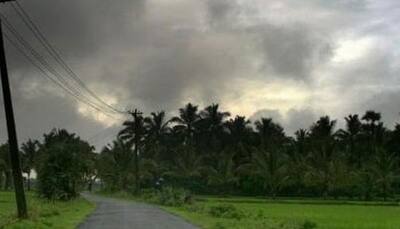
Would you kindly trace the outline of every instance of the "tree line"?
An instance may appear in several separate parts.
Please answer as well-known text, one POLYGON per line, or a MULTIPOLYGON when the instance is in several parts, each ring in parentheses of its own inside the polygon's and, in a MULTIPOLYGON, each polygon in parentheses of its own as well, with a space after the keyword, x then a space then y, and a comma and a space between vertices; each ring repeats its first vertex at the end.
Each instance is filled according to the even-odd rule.
POLYGON ((362 117, 356 114, 345 117, 346 128, 336 130, 336 121, 327 116, 322 117, 308 128, 296 131, 293 137, 287 135, 282 126, 270 118, 262 118, 254 123, 242 116, 230 117, 230 113, 221 111, 216 103, 201 110, 196 106, 190 103, 179 110, 179 115, 168 120, 164 112, 151 113, 149 117, 140 117, 124 122, 124 128, 115 141, 101 151, 98 161, 98 174, 106 189, 114 190, 137 191, 134 185, 135 178, 144 187, 168 185, 183 187, 198 193, 211 194, 267 195, 273 198, 279 195, 286 196, 307 196, 329 198, 343 197, 370 200, 376 198, 389 199, 400 191, 399 181, 400 131, 400 123, 392 130, 386 128, 381 120, 381 114, 374 111, 367 111, 362 117), (133 147, 139 147, 139 172, 135 173, 133 147))
MULTIPOLYGON (((264 195, 273 198, 280 196, 319 197, 324 198, 344 198, 368 200, 379 199, 385 200, 393 198, 400 192, 400 123, 392 129, 386 128, 379 112, 369 111, 362 115, 353 114, 345 117, 345 129, 336 129, 337 121, 325 116, 318 119, 307 129, 300 129, 292 136, 288 136, 281 125, 270 118, 262 118, 254 122, 242 116, 231 117, 229 112, 221 111, 216 103, 201 110, 191 103, 180 109, 176 117, 168 119, 164 111, 152 113, 148 116, 136 115, 133 119, 125 121, 122 129, 114 141, 106 146, 98 153, 94 153, 94 148, 75 135, 63 130, 55 130, 44 136, 43 143, 28 141, 21 146, 23 158, 22 164, 27 175, 34 169, 37 173, 37 188, 43 196, 69 199, 74 196, 84 187, 90 189, 96 183, 100 183, 102 188, 109 191, 123 191, 138 193, 143 189, 160 188, 168 186, 184 188, 200 194, 264 195)), ((7 145, 1 145, 0 150, 0 185, 8 187, 11 181, 7 161, 7 145)))

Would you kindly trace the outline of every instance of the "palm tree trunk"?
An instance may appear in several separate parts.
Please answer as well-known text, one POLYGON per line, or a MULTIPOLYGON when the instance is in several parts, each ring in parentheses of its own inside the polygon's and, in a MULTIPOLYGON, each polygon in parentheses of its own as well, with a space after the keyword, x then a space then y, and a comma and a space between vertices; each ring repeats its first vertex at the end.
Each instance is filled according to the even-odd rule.
POLYGON ((386 201, 387 199, 387 191, 386 186, 387 185, 383 184, 383 200, 386 201))
POLYGON ((28 172, 27 175, 27 189, 29 192, 31 187, 30 182, 30 172, 28 172))
POLYGON ((89 179, 88 187, 88 191, 91 192, 92 192, 92 190, 93 184, 95 179, 89 179))

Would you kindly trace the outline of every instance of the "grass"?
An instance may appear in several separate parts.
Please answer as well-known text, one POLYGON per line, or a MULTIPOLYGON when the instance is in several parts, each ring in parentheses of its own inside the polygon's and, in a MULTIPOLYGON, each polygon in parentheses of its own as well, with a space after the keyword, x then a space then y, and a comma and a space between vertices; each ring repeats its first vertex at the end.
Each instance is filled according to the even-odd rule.
MULTIPOLYGON (((300 199, 293 198, 273 200, 261 198, 241 197, 222 197, 202 196, 196 198, 195 204, 182 207, 168 207, 162 206, 163 209, 188 220, 194 224, 206 229, 221 229, 225 228, 234 229, 297 229, 308 228, 303 226, 305 222, 315 223, 319 229, 400 229, 400 207, 398 202, 371 202, 340 200, 300 199), (223 218, 210 215, 210 209, 216 206, 227 205, 232 205, 244 215, 240 219, 234 218, 223 218)), ((117 193, 99 193, 109 197, 134 201, 144 201, 144 200, 123 192, 117 193)))
POLYGON ((76 228, 77 225, 85 219, 87 215, 93 212, 95 205, 81 198, 72 201, 64 202, 57 201, 52 202, 38 198, 32 193, 28 193, 27 195, 29 218, 25 220, 17 220, 14 193, 10 192, 0 192, 0 229, 71 229, 76 228))
POLYGON ((270 200, 257 199, 253 198, 216 198, 209 197, 203 198, 192 207, 163 207, 164 209, 182 217, 204 228, 295 228, 307 221, 316 223, 317 228, 326 229, 400 229, 400 207, 393 204, 374 202, 376 203, 358 202, 328 201, 326 205, 322 200, 280 200, 276 203, 270 200), (239 220, 233 219, 216 218, 209 215, 207 209, 222 204, 231 204, 244 213, 245 217, 239 220), (199 211, 195 209, 203 209, 199 211), (289 225, 297 225, 292 227, 289 225), (280 226, 283 224, 287 226, 280 226))

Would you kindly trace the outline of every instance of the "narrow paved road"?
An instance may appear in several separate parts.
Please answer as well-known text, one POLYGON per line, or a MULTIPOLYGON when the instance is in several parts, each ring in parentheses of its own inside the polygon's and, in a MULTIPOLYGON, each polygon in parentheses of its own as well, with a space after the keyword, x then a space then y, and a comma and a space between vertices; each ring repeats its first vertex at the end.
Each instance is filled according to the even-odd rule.
POLYGON ((84 197, 91 201, 95 202, 97 205, 95 212, 90 215, 87 220, 78 227, 78 229, 199 229, 183 219, 150 205, 119 200, 84 194, 84 197))

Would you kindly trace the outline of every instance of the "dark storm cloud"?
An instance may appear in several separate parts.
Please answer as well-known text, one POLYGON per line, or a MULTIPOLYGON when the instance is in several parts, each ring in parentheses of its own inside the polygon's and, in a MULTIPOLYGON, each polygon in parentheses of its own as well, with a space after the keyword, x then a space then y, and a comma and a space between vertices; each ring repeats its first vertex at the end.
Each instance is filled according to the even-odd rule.
POLYGON ((237 20, 237 17, 241 10, 236 0, 221 0, 217 1, 213 0, 207 0, 208 13, 209 17, 209 21, 212 26, 222 26, 231 27, 232 20, 233 21, 237 20))
MULTIPOLYGON (((116 5, 106 1, 81 1, 45 0, 43 1, 24 1, 20 2, 40 27, 50 42, 58 48, 66 60, 85 82, 89 84, 94 80, 98 80, 98 76, 81 74, 85 68, 90 68, 94 66, 84 66, 87 60, 101 58, 97 52, 112 40, 116 42, 127 34, 127 27, 131 20, 138 20, 145 9, 144 1, 140 0, 130 1, 126 0, 120 1, 116 5)), ((102 124, 84 116, 77 111, 76 101, 68 97, 63 97, 64 93, 59 93, 60 89, 47 90, 51 84, 38 74, 37 70, 28 62, 11 46, 7 46, 7 52, 9 56, 9 68, 14 98, 15 109, 18 131, 21 140, 25 140, 29 137, 38 138, 44 133, 55 127, 66 128, 76 132, 85 137, 90 137, 95 132, 103 128, 102 124), (32 90, 38 90, 38 93, 32 93, 32 90)), ((2 11, 14 25, 34 47, 40 47, 32 34, 26 29, 9 4, 2 6, 2 11)), ((4 112, 1 111, 1 127, 4 131, 4 112)), ((6 135, 3 130, 0 134, 1 141, 6 140, 6 135)), ((44 53, 42 49, 38 49, 40 53, 44 53)), ((107 78, 112 79, 112 73, 107 78)), ((110 79, 107 83, 113 83, 110 79)))
MULTIPOLYGON (((279 84, 285 87, 287 80, 311 84, 321 79, 320 70, 334 55, 339 32, 345 32, 363 23, 348 15, 365 14, 364 21, 369 22, 366 1, 334 1, 311 0, 302 2, 291 0, 278 1, 250 0, 246 1, 226 0, 184 0, 180 1, 156 0, 122 0, 118 1, 72 0, 44 0, 21 1, 48 38, 60 51, 71 66, 88 86, 102 96, 110 96, 118 101, 116 105, 121 108, 137 107, 146 112, 163 109, 170 112, 190 101, 204 105, 213 102, 232 102, 222 100, 230 95, 244 95, 244 90, 253 90, 236 82, 256 81, 279 84), (275 5, 282 10, 278 13, 269 8, 275 5)), ((53 126, 64 125, 89 138, 103 128, 103 124, 84 117, 78 110, 77 102, 67 98, 43 78, 9 46, 7 46, 18 121, 22 138, 39 136, 53 126)), ((328 69, 342 79, 355 74, 368 74, 370 84, 379 85, 378 75, 387 75, 391 56, 387 55, 387 59, 364 61, 357 65, 328 69)), ((278 110, 269 113, 282 121, 289 131, 308 125, 317 112, 307 109, 292 110, 285 106, 286 114, 278 110)), ((9 7, 1 7, 31 43, 35 41, 9 7)), ((350 90, 343 81, 331 80, 333 86, 342 87, 341 92, 350 90)), ((361 84, 361 78, 351 78, 348 84, 361 84)), ((313 90, 322 90, 317 85, 313 90)), ((6 136, 1 131, 2 141, 6 136)))
POLYGON ((262 24, 248 25, 244 27, 240 25, 240 17, 251 16, 252 11, 241 5, 237 1, 225 0, 209 0, 207 4, 209 11, 210 18, 209 18, 212 28, 222 31, 233 31, 237 34, 246 33, 254 40, 249 40, 256 43, 257 50, 262 52, 260 57, 264 60, 260 70, 270 77, 273 75, 280 77, 307 80, 311 78, 314 67, 327 61, 332 55, 332 48, 329 41, 319 36, 310 25, 300 23, 277 25, 266 22, 262 24))
POLYGON ((257 28, 256 31, 264 31, 261 37, 261 47, 264 52, 264 69, 271 69, 273 73, 274 73, 280 77, 287 77, 296 79, 310 79, 315 66, 323 63, 331 57, 332 53, 331 47, 329 43, 319 38, 311 31, 307 27, 300 25, 293 25, 289 26, 284 26, 280 27, 276 26, 266 26, 263 28, 257 28))
MULTIPOLYGON (((20 142, 26 141, 29 138, 41 138, 44 133, 47 133, 54 128, 66 128, 71 131, 77 133, 83 137, 88 138, 94 135, 96 131, 100 130, 103 127, 99 123, 89 118, 85 118, 80 114, 76 112, 76 109, 73 104, 69 100, 59 96, 48 96, 48 92, 44 92, 39 95, 37 95, 31 98, 25 98, 15 97, 14 101, 16 126, 20 142)), ((0 135, 1 142, 3 142, 7 139, 5 121, 4 112, 0 112, 0 120, 1 118, 0 127, 1 130, 0 135)))
MULTIPOLYGON (((56 46, 68 57, 72 58, 87 57, 100 48, 108 41, 112 39, 120 39, 125 35, 132 20, 140 20, 140 15, 144 13, 145 9, 145 0, 120 0, 117 2, 89 0, 82 1, 76 0, 41 0, 39 1, 22 1, 20 2, 29 13, 35 21, 39 24, 43 31, 56 46)), ((22 28, 21 23, 10 5, 6 6, 2 6, 7 15, 22 28)))

